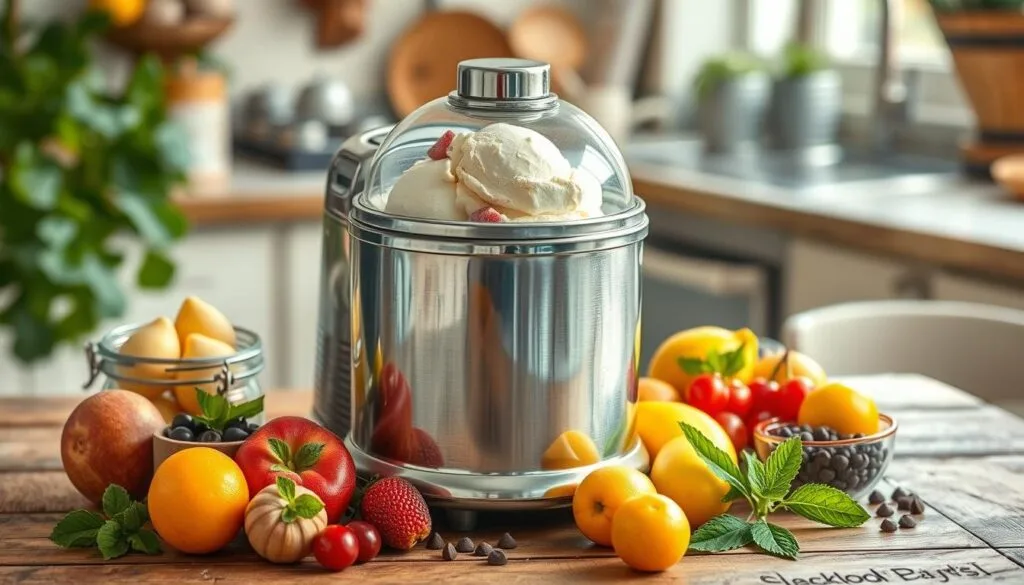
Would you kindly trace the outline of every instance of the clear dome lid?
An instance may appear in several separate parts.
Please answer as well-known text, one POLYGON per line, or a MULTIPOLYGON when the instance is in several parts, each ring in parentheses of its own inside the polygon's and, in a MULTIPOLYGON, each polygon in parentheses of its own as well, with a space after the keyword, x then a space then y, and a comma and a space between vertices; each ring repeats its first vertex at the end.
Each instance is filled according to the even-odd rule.
POLYGON ((443 227, 485 221, 465 210, 463 197, 479 206, 496 208, 509 216, 504 220, 518 226, 529 223, 534 234, 570 224, 582 228, 621 221, 624 215, 634 215, 643 204, 633 195, 632 184, 623 157, 612 138, 593 118, 550 92, 550 67, 544 62, 505 58, 464 60, 457 69, 457 88, 447 96, 429 102, 402 120, 384 139, 374 155, 363 191, 354 198, 353 211, 357 216, 396 219, 404 230, 424 232, 432 225, 447 235, 458 235, 443 227), (406 205, 388 204, 393 195, 412 202, 406 205), (447 200, 457 189, 460 201, 447 200), (446 136, 449 131, 455 135, 451 144, 446 136), (427 163, 442 163, 428 169, 427 163))

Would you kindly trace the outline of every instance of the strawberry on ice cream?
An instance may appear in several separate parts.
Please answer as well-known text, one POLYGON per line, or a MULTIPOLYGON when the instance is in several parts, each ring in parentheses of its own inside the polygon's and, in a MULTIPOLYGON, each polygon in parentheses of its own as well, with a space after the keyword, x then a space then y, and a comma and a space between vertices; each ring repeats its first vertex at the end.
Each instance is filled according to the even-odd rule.
POLYGON ((385 210, 398 215, 456 221, 500 222, 507 221, 568 221, 601 216, 602 188, 595 176, 582 169, 574 169, 552 142, 536 131, 505 123, 494 123, 478 131, 459 134, 447 131, 428 152, 427 158, 416 163, 401 176, 389 194, 385 210))

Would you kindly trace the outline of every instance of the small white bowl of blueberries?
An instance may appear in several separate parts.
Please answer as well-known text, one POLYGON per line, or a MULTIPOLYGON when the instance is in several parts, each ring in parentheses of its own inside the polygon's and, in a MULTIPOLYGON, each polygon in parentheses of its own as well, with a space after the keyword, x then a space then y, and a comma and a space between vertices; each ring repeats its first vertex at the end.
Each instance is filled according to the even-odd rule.
POLYGON ((241 404, 231 404, 225 398, 215 395, 204 395, 201 390, 197 389, 202 415, 194 416, 184 413, 177 414, 169 425, 156 434, 154 438, 154 470, 169 457, 178 452, 192 447, 210 447, 233 458, 239 447, 250 435, 258 430, 259 426, 255 421, 262 420, 263 404, 263 396, 241 404))

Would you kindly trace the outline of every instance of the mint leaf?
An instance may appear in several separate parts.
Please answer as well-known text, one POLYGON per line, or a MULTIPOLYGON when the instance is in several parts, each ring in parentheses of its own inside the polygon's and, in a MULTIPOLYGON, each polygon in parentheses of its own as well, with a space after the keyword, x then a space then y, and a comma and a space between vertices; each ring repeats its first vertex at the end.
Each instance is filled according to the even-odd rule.
POLYGON ((97 544, 104 560, 108 560, 119 557, 127 553, 129 547, 127 539, 123 535, 120 524, 113 520, 107 520, 99 530, 96 538, 97 544))
POLYGON ((677 359, 678 365, 682 368, 685 373, 692 375, 698 375, 707 372, 706 364, 701 358, 692 358, 682 357, 677 359))
POLYGON ((745 521, 730 514, 723 514, 712 518, 706 522, 691 536, 689 549, 704 552, 722 552, 742 547, 754 542, 751 530, 751 525, 745 521))
POLYGON ((283 509, 281 513, 281 521, 285 523, 290 523, 295 521, 298 516, 294 508, 289 506, 283 509))
POLYGON ((298 473, 311 468, 315 466, 320 458, 325 445, 324 443, 307 443, 302 445, 297 453, 293 462, 294 470, 298 473))
POLYGON ((59 521, 50 534, 49 539, 57 545, 64 548, 75 547, 90 547, 95 545, 98 530, 104 525, 104 519, 97 513, 85 510, 76 510, 66 515, 63 519, 59 521))
POLYGON ((726 377, 733 376, 743 369, 746 362, 744 352, 746 342, 743 342, 737 349, 722 355, 723 367, 721 374, 726 377))
POLYGON ((751 525, 751 534, 754 542, 764 551, 783 558, 795 559, 799 551, 799 546, 793 534, 785 528, 768 523, 763 518, 751 525))
POLYGON ((729 490, 721 500, 722 503, 726 503, 742 498, 746 498, 745 494, 741 492, 731 485, 729 490))
POLYGON ((230 405, 227 416, 227 420, 233 420, 241 418, 248 418, 253 417, 263 412, 264 406, 264 395, 257 398, 237 405, 230 405))
POLYGON ((845 492, 824 484, 805 484, 792 492, 782 503, 784 507, 801 516, 826 525, 836 527, 858 527, 870 518, 868 512, 849 496, 845 492))
POLYGON ((705 361, 711 372, 722 373, 724 370, 724 362, 722 357, 715 348, 710 348, 705 357, 705 361))
POLYGON ((758 498, 765 498, 765 469, 763 463, 758 459, 756 455, 749 451, 744 451, 743 453, 746 463, 747 481, 754 496, 758 498))
POLYGON ((727 454, 716 446, 696 428, 684 422, 678 422, 685 436, 698 455, 715 475, 727 483, 749 500, 751 496, 749 487, 738 467, 727 454))
POLYGON ((202 413, 201 419, 208 426, 216 430, 222 430, 227 421, 230 408, 230 404, 227 399, 219 395, 207 393, 202 389, 196 386, 195 390, 198 404, 202 413))
POLYGON ((107 487, 102 496, 102 506, 104 514, 111 518, 122 512, 129 507, 131 503, 131 499, 127 491, 122 487, 116 484, 112 484, 107 487))
POLYGON ((308 494, 302 494, 294 501, 294 512, 300 517, 307 519, 311 519, 317 516, 324 507, 323 502, 316 496, 308 494))
POLYGON ((799 472, 802 461, 802 440, 798 437, 794 436, 779 444, 775 450, 769 454, 765 463, 765 483, 763 495, 766 499, 777 500, 785 498, 793 481, 799 472))
POLYGON ((128 537, 128 542, 132 550, 148 554, 156 554, 162 551, 160 542, 155 532, 143 529, 128 537))
POLYGON ((291 457, 290 448, 286 442, 276 438, 271 438, 268 442, 274 454, 283 465, 287 467, 291 461, 291 457))
POLYGON ((138 502, 134 502, 127 508, 112 518, 121 526, 122 530, 125 534, 131 534, 137 532, 148 520, 148 513, 145 504, 138 502))
POLYGON ((288 478, 281 476, 277 476, 276 481, 277 488, 280 495, 284 499, 289 503, 293 503, 295 500, 295 482, 288 478))

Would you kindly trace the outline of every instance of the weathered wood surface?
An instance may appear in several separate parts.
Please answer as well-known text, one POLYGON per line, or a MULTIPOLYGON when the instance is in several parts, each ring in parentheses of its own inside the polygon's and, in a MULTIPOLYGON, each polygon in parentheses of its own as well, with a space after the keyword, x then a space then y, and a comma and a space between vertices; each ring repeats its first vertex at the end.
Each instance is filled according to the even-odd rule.
MULTIPOLYGON (((509 529, 520 543, 505 567, 490 567, 470 555, 461 555, 454 564, 442 561, 438 552, 420 547, 406 554, 386 553, 373 562, 338 575, 323 572, 311 559, 297 566, 278 567, 259 560, 241 537, 218 554, 200 557, 183 555, 169 549, 159 556, 131 555, 107 563, 93 550, 59 550, 46 537, 65 511, 87 505, 60 470, 59 437, 61 423, 80 398, 0 401, 0 582, 51 583, 55 582, 102 583, 130 580, 140 583, 236 582, 240 583, 333 582, 338 579, 356 579, 361 582, 539 583, 638 580, 655 583, 753 583, 799 585, 833 582, 855 582, 857 577, 884 578, 883 583, 1024 583, 1024 421, 938 382, 913 375, 857 377, 847 382, 878 399, 881 410, 894 414, 900 422, 896 458, 879 488, 888 494, 897 484, 921 494, 929 508, 916 528, 891 534, 880 532, 878 517, 855 529, 828 529, 782 513, 772 519, 794 531, 804 551, 797 562, 774 559, 746 549, 721 555, 691 555, 665 574, 642 576, 627 569, 610 550, 590 545, 573 526, 570 513, 491 515, 482 529, 468 534, 475 540, 495 541, 500 533, 509 529)), ((312 404, 310 392, 268 393, 268 415, 307 414, 312 404)), ((444 536, 452 542, 463 534, 444 530, 444 536)))

